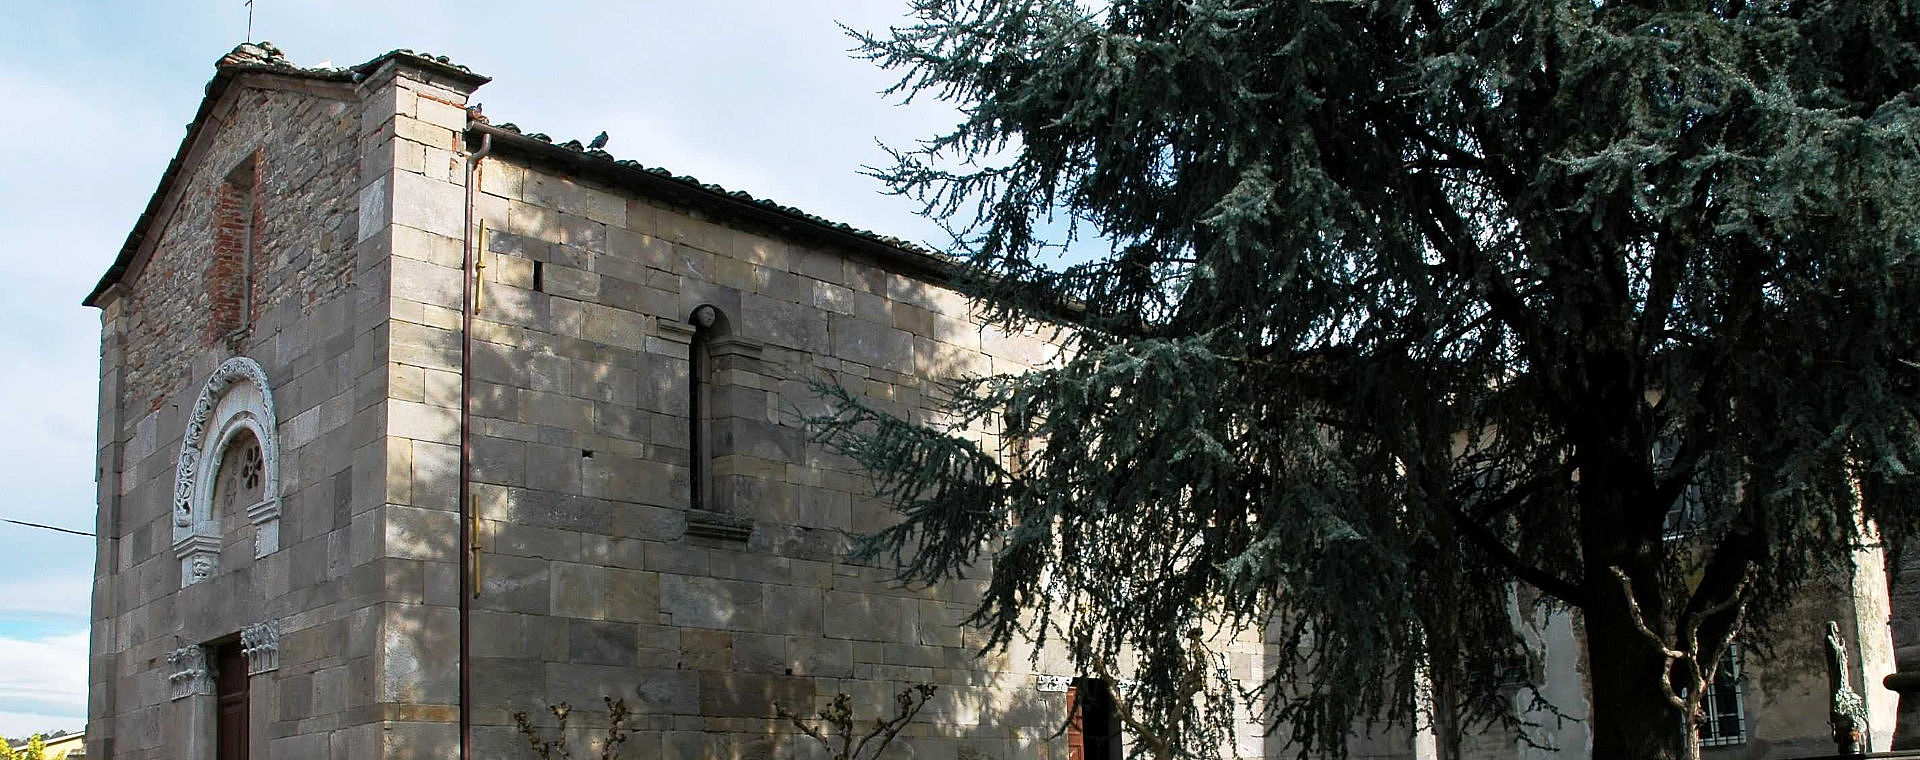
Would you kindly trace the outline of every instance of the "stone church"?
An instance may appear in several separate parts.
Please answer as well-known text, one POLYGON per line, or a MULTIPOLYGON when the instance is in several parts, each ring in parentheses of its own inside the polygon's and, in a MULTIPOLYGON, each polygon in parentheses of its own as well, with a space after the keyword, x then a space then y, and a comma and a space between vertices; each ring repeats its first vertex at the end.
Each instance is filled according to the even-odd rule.
MULTIPOLYGON (((1036 367, 1053 355, 1045 339, 986 327, 948 282, 945 262, 908 244, 479 117, 468 98, 489 79, 443 58, 397 50, 351 68, 299 68, 265 44, 240 46, 220 60, 180 148, 110 268, 85 302, 102 312, 96 560, 87 756, 120 760, 534 758, 513 714, 552 730, 551 703, 572 703, 575 747, 600 741, 608 696, 632 708, 627 758, 825 758, 818 746, 775 715, 776 703, 808 715, 844 691, 862 722, 892 710, 894 693, 913 683, 940 688, 888 757, 1112 760, 1126 743, 1096 682, 1076 680, 1059 652, 1022 650, 976 659, 980 640, 960 625, 981 590, 966 580, 919 592, 893 586, 888 570, 846 561, 847 538, 889 519, 856 467, 809 442, 794 413, 818 403, 808 383, 830 379, 897 411, 920 410, 935 377, 1036 367), (1069 699, 1081 700, 1085 721, 1066 727, 1069 699)), ((1815 654, 1792 666, 1750 662, 1716 708, 1715 756, 1764 757, 1825 747, 1825 674, 1815 654)), ((1886 583, 1876 571, 1851 578, 1808 620, 1840 620, 1881 735, 1893 729, 1886 583)), ((1577 720, 1581 666, 1574 626, 1545 614, 1534 620, 1541 681, 1560 685, 1577 720)), ((1578 720, 1553 728, 1558 753, 1496 735, 1469 741, 1473 757, 1585 757, 1578 720)), ((1358 756, 1432 757, 1431 735, 1403 732, 1360 741, 1358 756)), ((1243 757, 1292 756, 1248 721, 1232 747, 1243 757)), ((1263 642, 1226 642, 1236 677, 1258 680, 1263 642)))

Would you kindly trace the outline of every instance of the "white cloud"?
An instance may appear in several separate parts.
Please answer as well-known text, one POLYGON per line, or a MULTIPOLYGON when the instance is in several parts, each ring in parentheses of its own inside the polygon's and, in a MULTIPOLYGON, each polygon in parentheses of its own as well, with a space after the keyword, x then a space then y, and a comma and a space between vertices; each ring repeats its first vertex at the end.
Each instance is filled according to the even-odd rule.
MULTIPOLYGON (((61 575, 0 580, 0 620, 23 616, 41 617, 58 616, 86 621, 90 607, 91 581, 89 576, 61 575)), ((86 539, 74 538, 84 543, 86 539)))
POLYGON ((56 729, 75 730, 84 726, 87 697, 87 661, 88 633, 83 630, 35 639, 0 637, 0 735, 14 736, 56 729))
POLYGON ((0 736, 19 738, 35 734, 50 734, 56 731, 65 731, 70 733, 83 729, 85 720, 84 714, 62 714, 27 712, 14 712, 0 711, 0 736))

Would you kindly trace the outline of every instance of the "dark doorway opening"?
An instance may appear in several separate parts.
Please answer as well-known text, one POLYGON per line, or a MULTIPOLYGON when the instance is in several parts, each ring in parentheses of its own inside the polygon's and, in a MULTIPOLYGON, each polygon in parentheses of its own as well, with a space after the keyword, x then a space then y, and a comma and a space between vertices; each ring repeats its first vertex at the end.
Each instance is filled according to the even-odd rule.
POLYGON ((1076 678, 1069 687, 1068 696, 1070 719, 1068 732, 1069 760, 1119 760, 1123 757, 1120 725, 1112 692, 1107 681, 1095 678, 1076 678))

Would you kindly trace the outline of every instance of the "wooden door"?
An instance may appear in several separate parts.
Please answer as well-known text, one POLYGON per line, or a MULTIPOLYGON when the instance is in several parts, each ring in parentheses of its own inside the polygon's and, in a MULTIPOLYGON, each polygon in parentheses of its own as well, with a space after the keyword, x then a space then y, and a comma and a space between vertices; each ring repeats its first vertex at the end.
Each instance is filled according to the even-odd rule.
POLYGON ((234 641, 217 646, 216 657, 217 733, 216 738, 217 760, 245 760, 249 759, 249 701, 247 663, 240 642, 234 641))

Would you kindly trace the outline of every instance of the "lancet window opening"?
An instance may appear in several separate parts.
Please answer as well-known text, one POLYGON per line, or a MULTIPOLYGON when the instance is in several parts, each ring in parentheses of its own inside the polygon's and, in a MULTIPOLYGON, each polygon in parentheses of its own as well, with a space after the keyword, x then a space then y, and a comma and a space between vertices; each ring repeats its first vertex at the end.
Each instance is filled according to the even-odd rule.
POLYGON ((715 337, 724 331, 725 319, 715 306, 702 305, 695 308, 688 318, 694 330, 689 349, 689 378, 688 433, 690 506, 695 509, 708 510, 713 509, 712 446, 712 405, 714 370, 711 344, 715 337))

